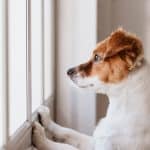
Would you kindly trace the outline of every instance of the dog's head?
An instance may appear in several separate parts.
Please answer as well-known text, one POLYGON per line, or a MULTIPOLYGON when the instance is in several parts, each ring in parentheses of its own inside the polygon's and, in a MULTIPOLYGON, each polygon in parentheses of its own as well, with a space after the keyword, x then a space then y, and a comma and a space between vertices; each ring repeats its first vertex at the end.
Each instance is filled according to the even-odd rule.
POLYGON ((107 38, 99 43, 97 45, 93 52, 92 56, 89 61, 76 67, 69 69, 67 73, 68 75, 74 83, 78 86, 82 88, 92 88, 97 89, 102 88, 110 83, 113 84, 118 84, 123 80, 128 77, 129 74, 136 68, 141 64, 143 57, 143 47, 141 41, 134 35, 125 31, 121 28, 119 28, 114 32, 107 38))

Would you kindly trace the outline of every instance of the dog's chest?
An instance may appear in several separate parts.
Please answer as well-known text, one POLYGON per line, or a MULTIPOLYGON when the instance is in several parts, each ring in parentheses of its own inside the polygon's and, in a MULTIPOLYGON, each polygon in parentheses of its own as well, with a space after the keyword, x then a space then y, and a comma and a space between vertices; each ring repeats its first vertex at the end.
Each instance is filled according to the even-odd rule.
POLYGON ((95 150, 97 150, 101 147, 102 150, 141 150, 150 150, 150 131, 148 128, 144 127, 139 129, 139 128, 135 126, 129 126, 124 122, 123 121, 118 124, 113 123, 105 120, 104 118, 97 126, 93 136, 94 136, 95 144, 95 150), (97 149, 96 148, 97 146, 97 149))

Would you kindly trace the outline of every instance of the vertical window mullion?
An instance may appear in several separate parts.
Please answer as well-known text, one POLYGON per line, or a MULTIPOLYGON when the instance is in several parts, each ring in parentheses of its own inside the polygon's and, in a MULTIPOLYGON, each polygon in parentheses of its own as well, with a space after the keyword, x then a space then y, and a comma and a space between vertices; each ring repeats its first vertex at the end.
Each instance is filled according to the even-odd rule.
POLYGON ((27 87, 26 78, 27 80, 26 73, 26 67, 27 69, 26 62, 26 0, 9 0, 9 51, 9 109, 10 129, 10 136, 12 137, 13 135, 24 122, 26 121, 27 117, 26 111, 27 105, 26 101, 27 97, 27 90, 26 92, 27 87), (20 112, 18 113, 15 112, 20 112))
POLYGON ((31 3, 31 66, 32 72, 31 76, 32 86, 32 112, 36 111, 37 108, 41 105, 43 97, 43 88, 42 66, 42 47, 43 49, 42 42, 42 0, 32 0, 31 3))
POLYGON ((52 99, 54 92, 54 59, 54 44, 55 40, 54 33, 54 1, 52 0, 44 0, 44 33, 44 98, 45 102, 50 102, 53 98, 52 99))
POLYGON ((3 54, 3 88, 4 86, 3 91, 4 89, 3 94, 3 114, 4 120, 3 124, 4 134, 3 133, 4 137, 4 141, 3 143, 7 145, 7 143, 9 139, 9 125, 10 127, 9 122, 9 64, 8 66, 9 62, 9 50, 8 52, 9 47, 8 42, 9 44, 8 39, 8 31, 9 33, 8 26, 8 21, 9 15, 8 17, 9 8, 8 6, 9 0, 2 1, 4 2, 4 12, 3 10, 4 16, 4 20, 3 18, 4 23, 3 28, 4 28, 3 33, 4 39, 3 43, 4 41, 3 54))
POLYGON ((45 99, 44 92, 45 90, 44 89, 45 85, 44 84, 45 78, 44 80, 45 74, 44 76, 45 70, 45 62, 44 64, 45 60, 44 62, 45 58, 44 55, 45 55, 44 51, 45 53, 45 32, 44 28, 45 24, 45 20, 44 15, 45 17, 44 12, 44 0, 42 0, 41 3, 42 3, 41 8, 42 6, 42 23, 41 21, 42 25, 42 103, 44 103, 44 97, 45 99))
POLYGON ((26 47, 27 59, 26 57, 27 61, 26 60, 27 64, 27 68, 26 70, 27 76, 27 119, 30 123, 32 119, 32 98, 31 93, 32 93, 31 89, 32 91, 31 84, 31 4, 30 0, 26 0, 26 45, 27 43, 26 47))

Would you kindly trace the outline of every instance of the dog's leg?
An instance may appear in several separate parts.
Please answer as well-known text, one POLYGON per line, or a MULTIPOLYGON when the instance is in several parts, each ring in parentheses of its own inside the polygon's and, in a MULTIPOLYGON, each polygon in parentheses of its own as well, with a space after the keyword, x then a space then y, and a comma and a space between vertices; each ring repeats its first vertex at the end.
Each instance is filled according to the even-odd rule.
POLYGON ((65 144, 54 142, 46 138, 45 132, 43 127, 37 122, 35 122, 33 126, 33 133, 32 137, 33 143, 38 150, 78 150, 78 149, 72 146, 71 145, 65 144))
POLYGON ((93 141, 92 137, 82 134, 71 129, 65 128, 55 123, 51 120, 49 109, 46 107, 41 107, 41 110, 40 108, 39 113, 41 120, 42 125, 58 140, 71 145, 81 150, 92 150, 93 148, 93 141))

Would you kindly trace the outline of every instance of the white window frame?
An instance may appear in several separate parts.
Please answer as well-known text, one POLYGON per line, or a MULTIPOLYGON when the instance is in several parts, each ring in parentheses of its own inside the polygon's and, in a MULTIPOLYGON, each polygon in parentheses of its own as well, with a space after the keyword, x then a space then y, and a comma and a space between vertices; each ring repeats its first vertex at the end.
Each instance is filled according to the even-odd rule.
MULTIPOLYGON (((32 123, 37 117, 37 112, 36 110, 33 114, 32 112, 31 81, 31 2, 30 0, 26 0, 26 13, 27 11, 26 18, 26 22, 27 20, 26 27, 26 41, 27 47, 26 51, 27 55, 27 69, 26 67, 27 73, 27 80, 26 78, 27 86, 27 102, 26 100, 27 106, 27 121, 24 122, 24 123, 10 138, 9 133, 9 83, 9 61, 8 63, 9 59, 8 57, 9 51, 8 52, 9 47, 8 43, 9 43, 8 39, 9 33, 8 29, 9 19, 9 7, 8 9, 9 4, 9 0, 3 0, 3 23, 4 21, 3 28, 3 35, 4 39, 3 44, 4 42, 3 51, 3 96, 4 120, 3 124, 4 130, 3 136, 4 134, 4 144, 3 149, 12 150, 12 149, 17 150, 22 150, 26 149, 30 146, 31 146, 32 123)), ((42 55, 42 87, 43 95, 42 104, 49 106, 52 106, 54 102, 54 91, 53 94, 48 101, 44 100, 44 0, 42 0, 42 6, 41 4, 42 10, 42 50, 43 48, 42 55)), ((53 31, 51 36, 52 42, 53 44, 55 39, 54 35, 55 31, 54 26, 55 23, 54 18, 54 13, 55 3, 54 5, 55 0, 51 0, 52 6, 51 5, 52 11, 51 9, 52 13, 51 19, 52 23, 52 28, 51 30, 53 31)), ((52 45, 53 51, 53 58, 55 57, 54 50, 54 44, 52 45)), ((55 70, 53 70, 53 79, 54 81, 54 76, 55 70)), ((54 59, 52 59, 52 64, 54 65, 54 59)), ((55 68, 54 66, 52 67, 55 68)), ((54 84, 53 87, 54 89, 54 84)))

